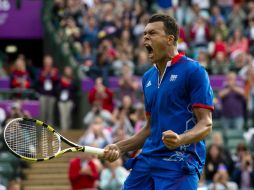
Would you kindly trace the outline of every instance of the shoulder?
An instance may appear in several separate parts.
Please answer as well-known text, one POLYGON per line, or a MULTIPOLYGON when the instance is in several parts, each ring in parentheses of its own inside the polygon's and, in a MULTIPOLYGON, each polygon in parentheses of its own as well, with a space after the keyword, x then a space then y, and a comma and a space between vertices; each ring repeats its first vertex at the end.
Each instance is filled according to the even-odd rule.
POLYGON ((186 67, 189 71, 193 71, 201 69, 205 69, 199 62, 188 57, 186 57, 181 61, 184 63, 184 67, 186 67))
POLYGON ((143 76, 143 80, 145 80, 151 76, 156 70, 156 69, 153 65, 150 69, 145 72, 143 76))
POLYGON ((192 59, 188 57, 185 57, 185 59, 181 61, 183 61, 182 68, 182 70, 185 70, 185 74, 187 74, 187 76, 191 77, 196 75, 199 76, 208 76, 206 69, 197 61, 192 59))

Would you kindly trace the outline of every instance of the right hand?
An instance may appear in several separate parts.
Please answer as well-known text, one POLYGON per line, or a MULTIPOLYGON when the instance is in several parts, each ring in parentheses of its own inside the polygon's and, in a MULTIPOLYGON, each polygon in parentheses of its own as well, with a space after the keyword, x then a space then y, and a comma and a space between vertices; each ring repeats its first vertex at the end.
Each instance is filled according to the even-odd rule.
POLYGON ((119 147, 115 144, 111 144, 107 145, 104 149, 104 154, 101 158, 110 161, 108 162, 113 162, 117 160, 121 155, 121 151, 119 147))

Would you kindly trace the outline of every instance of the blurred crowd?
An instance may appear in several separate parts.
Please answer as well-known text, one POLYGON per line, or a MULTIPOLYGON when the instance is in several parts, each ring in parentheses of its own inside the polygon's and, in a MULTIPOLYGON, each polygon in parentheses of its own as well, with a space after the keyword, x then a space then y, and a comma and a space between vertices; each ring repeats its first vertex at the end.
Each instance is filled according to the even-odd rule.
MULTIPOLYGON (((169 1, 152 0, 54 0, 52 11, 51 20, 60 38, 68 41, 67 45, 78 63, 77 77, 71 66, 67 66, 61 71, 54 65, 54 61, 51 55, 45 55, 43 59, 43 66, 39 69, 27 61, 24 55, 19 55, 9 69, 0 68, 0 76, 9 75, 12 89, 35 89, 39 95, 41 120, 51 124, 55 123, 54 107, 58 107, 59 117, 59 126, 64 130, 72 129, 73 110, 77 105, 76 99, 79 89, 76 79, 90 78, 94 80, 94 87, 88 92, 87 101, 90 105, 90 110, 84 114, 83 126, 86 130, 78 143, 102 148, 109 143, 113 143, 126 138, 138 132, 145 124, 144 106, 142 102, 142 96, 136 96, 141 91, 139 77, 152 66, 148 59, 146 50, 143 46, 143 30, 151 14, 161 12, 175 16, 180 28, 180 35, 178 43, 178 50, 197 60, 206 68, 209 75, 225 75, 224 87, 215 91, 215 116, 222 121, 222 130, 212 135, 210 144, 207 150, 207 161, 200 182, 200 189, 222 190, 227 189, 239 189, 243 190, 254 189, 254 171, 253 154, 250 150, 250 146, 241 143, 236 146, 233 153, 226 148, 222 133, 228 130, 238 130, 243 132, 248 127, 248 118, 254 119, 254 56, 254 2, 245 0, 175 0, 169 1), (109 85, 109 80, 111 76, 118 77, 119 89, 116 93, 109 85)), ((82 154, 70 161, 69 169, 69 178, 74 190, 80 188, 115 190, 120 189, 128 173, 123 163, 130 157, 135 156, 139 152, 130 152, 115 163, 102 162, 96 158, 82 154)), ((29 113, 21 110, 18 104, 13 104, 12 111, 6 115, 0 110, 0 121, 3 126, 7 119, 23 115, 30 117, 29 113)), ((12 97, 16 100, 27 98, 17 91, 12 97)))

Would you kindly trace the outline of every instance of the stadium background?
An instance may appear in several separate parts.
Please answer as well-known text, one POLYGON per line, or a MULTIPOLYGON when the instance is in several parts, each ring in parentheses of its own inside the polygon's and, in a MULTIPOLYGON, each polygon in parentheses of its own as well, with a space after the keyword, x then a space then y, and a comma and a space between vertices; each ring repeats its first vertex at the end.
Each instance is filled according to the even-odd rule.
MULTIPOLYGON (((118 0, 0 0, 0 110, 1 138, 0 145, 0 184, 11 189, 37 190, 70 189, 70 160, 78 155, 70 154, 45 163, 29 164, 18 160, 9 153, 4 144, 1 130, 9 119, 22 116, 38 118, 56 127, 62 134, 79 143, 102 147, 106 144, 125 138, 137 132, 144 124, 144 119, 140 79, 142 75, 152 64, 148 62, 146 51, 142 45, 142 36, 144 27, 150 15, 159 12, 173 15, 178 21, 180 28, 180 36, 178 44, 178 50, 199 61, 207 69, 215 95, 214 128, 213 132, 207 139, 207 161, 199 188, 209 189, 213 183, 220 183, 237 184, 240 189, 245 189, 244 185, 254 189, 253 154, 253 111, 254 45, 254 2, 246 0, 141 0, 137 1, 118 0), (220 94, 234 76, 233 72, 237 75, 235 84, 244 92, 244 96, 234 95, 224 98, 220 94), (43 74, 45 63, 54 62, 53 74, 54 82, 47 87, 43 74), (246 171, 250 177, 248 182, 242 180, 246 171), (236 126, 226 127, 231 120, 236 126), (73 76, 69 78, 70 68, 73 72, 73 76), (46 113, 52 113, 53 117, 49 117, 46 113), (44 110, 42 105, 47 106, 44 110), (97 79, 101 76, 103 80, 97 79)), ((107 190, 101 174, 110 166, 93 158, 87 157, 83 161, 97 163, 96 175, 84 174, 84 178, 93 180, 98 188, 107 190)), ((112 167, 125 169, 121 162, 112 167)), ((123 156, 123 160, 130 156, 135 153, 123 156)), ((113 189, 120 189, 121 184, 113 189)))

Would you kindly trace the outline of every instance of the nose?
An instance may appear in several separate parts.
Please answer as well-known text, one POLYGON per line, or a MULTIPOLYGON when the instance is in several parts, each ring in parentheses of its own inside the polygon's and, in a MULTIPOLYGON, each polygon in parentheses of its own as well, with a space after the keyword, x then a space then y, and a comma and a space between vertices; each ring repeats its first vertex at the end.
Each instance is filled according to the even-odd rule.
POLYGON ((147 40, 149 40, 149 35, 148 34, 144 34, 144 38, 143 36, 145 42, 146 39, 147 40))

